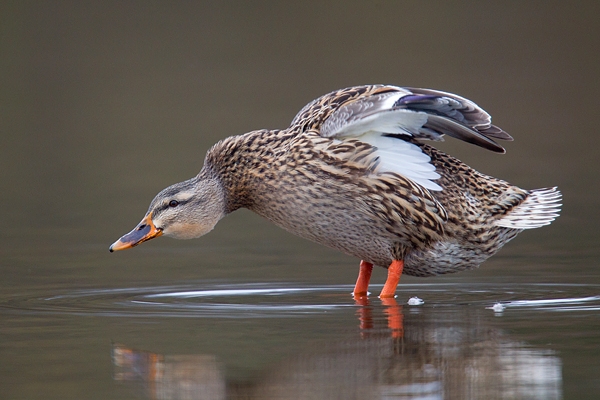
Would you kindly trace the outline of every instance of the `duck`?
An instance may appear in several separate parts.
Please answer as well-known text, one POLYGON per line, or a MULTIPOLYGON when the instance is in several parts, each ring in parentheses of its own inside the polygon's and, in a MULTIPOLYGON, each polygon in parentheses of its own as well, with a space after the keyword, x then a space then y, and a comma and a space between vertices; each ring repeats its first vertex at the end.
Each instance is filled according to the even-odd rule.
POLYGON ((526 190, 499 179, 480 173, 459 160, 435 148, 432 144, 448 136, 496 153, 506 153, 498 141, 513 141, 509 134, 491 123, 491 116, 472 101, 455 94, 436 90, 378 84, 351 87, 331 92, 312 101, 299 111, 287 129, 263 129, 225 138, 207 151, 202 169, 195 177, 167 187, 155 196, 140 224, 109 246, 111 252, 130 248, 162 235, 180 239, 198 238, 210 232, 222 218, 240 208, 248 209, 296 235, 360 259, 358 277, 353 292, 355 296, 367 296, 373 265, 387 268, 387 278, 379 296, 383 299, 394 297, 401 275, 432 276, 476 268, 522 231, 548 225, 560 215, 562 194, 556 187, 526 190))

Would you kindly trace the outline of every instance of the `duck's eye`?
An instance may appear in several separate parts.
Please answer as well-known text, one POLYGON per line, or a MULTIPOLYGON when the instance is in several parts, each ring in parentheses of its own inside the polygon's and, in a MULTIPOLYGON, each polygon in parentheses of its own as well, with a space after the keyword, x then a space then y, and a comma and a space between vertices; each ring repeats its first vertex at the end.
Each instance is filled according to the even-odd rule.
POLYGON ((176 200, 171 200, 169 203, 169 207, 175 207, 179 205, 179 202, 176 200))

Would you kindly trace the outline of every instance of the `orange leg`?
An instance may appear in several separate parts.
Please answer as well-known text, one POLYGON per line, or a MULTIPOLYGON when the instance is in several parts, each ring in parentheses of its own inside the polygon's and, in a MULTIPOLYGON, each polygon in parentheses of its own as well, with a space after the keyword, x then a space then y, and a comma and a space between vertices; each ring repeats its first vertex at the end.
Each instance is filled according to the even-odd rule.
POLYGON ((359 296, 366 295, 368 290, 368 286, 370 281, 371 275, 373 268, 373 264, 365 261, 361 261, 360 266, 359 275, 353 292, 354 296, 359 296))
POLYGON ((404 264, 403 260, 393 260, 388 269, 388 274, 387 279, 379 297, 382 298, 393 298, 402 273, 404 264))

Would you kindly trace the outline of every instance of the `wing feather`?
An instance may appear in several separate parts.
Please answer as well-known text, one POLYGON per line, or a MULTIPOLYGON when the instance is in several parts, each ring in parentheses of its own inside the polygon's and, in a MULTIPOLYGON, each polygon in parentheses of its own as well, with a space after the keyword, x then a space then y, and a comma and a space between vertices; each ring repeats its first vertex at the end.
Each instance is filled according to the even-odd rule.
POLYGON ((499 128, 491 124, 491 116, 472 101, 450 93, 428 89, 392 87, 396 90, 375 94, 367 94, 342 105, 331 113, 320 127, 320 135, 324 137, 358 137, 369 131, 381 132, 383 134, 403 134, 419 139, 441 140, 443 135, 448 135, 496 152, 504 153, 506 151, 492 139, 512 140, 511 136, 499 128))
POLYGON ((329 111, 318 127, 319 136, 341 140, 356 139, 369 144, 376 149, 375 155, 379 157, 379 172, 397 172, 430 190, 443 190, 434 181, 440 177, 430 159, 411 139, 443 140, 443 136, 447 135, 498 153, 505 153, 504 148, 496 143, 495 139, 512 140, 511 136, 491 123, 490 115, 470 100, 453 94, 429 89, 407 88, 380 85, 372 87, 368 90, 363 87, 355 88, 356 94, 351 89, 326 95, 321 104, 329 104, 329 111))

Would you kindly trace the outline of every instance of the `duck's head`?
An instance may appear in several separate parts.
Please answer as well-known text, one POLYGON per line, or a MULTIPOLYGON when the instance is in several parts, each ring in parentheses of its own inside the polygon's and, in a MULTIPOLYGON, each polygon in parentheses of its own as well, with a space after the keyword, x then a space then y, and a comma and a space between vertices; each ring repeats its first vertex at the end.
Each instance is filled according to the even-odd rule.
POLYGON ((161 191, 153 200, 144 218, 132 231, 126 234, 110 246, 110 252, 131 248, 143 242, 162 235, 169 236, 180 239, 189 239, 199 237, 209 232, 225 214, 225 199, 222 187, 216 179, 196 177, 186 181, 175 184, 161 191))

